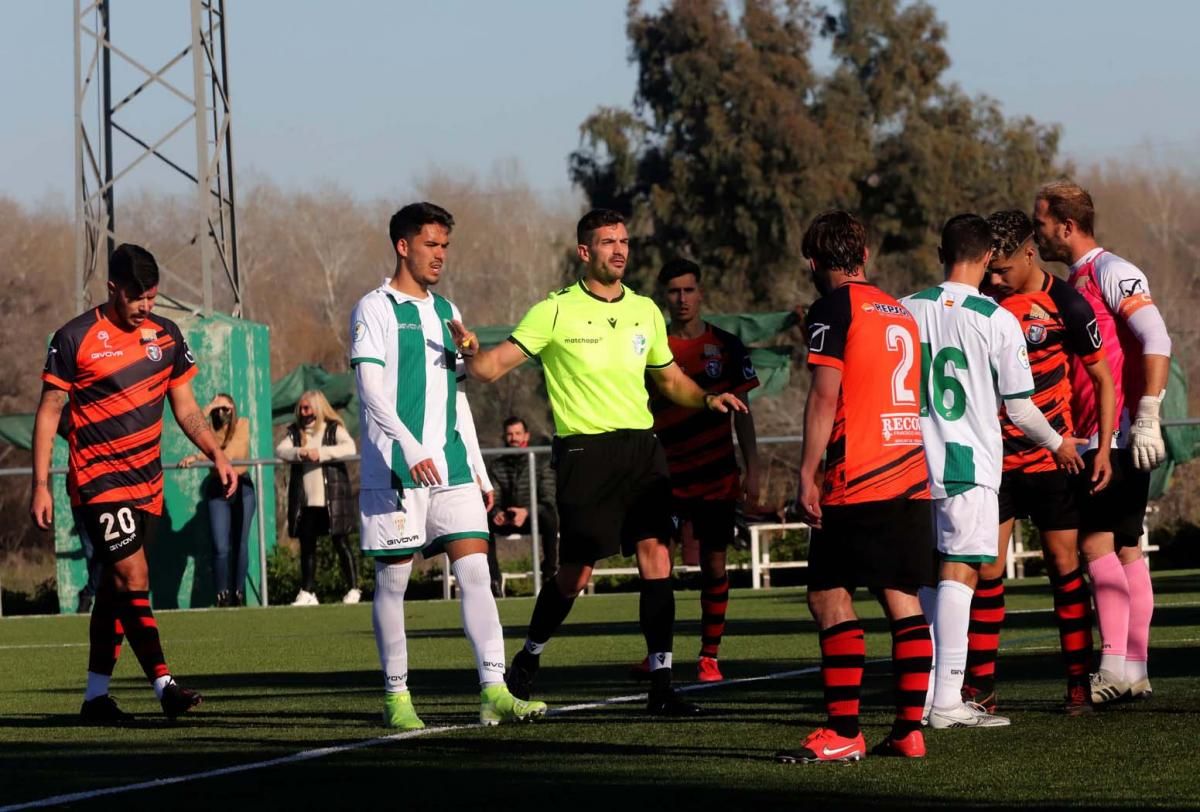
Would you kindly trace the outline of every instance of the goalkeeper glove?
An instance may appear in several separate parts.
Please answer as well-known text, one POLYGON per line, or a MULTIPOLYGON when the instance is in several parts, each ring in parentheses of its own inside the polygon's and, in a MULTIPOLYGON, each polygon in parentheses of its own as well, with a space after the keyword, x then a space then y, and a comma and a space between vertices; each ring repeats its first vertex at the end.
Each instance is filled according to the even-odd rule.
POLYGON ((1131 440, 1130 447, 1135 467, 1143 471, 1149 471, 1161 465, 1166 459, 1165 443, 1163 439, 1159 414, 1162 397, 1161 393, 1159 396, 1143 396, 1140 401, 1131 432, 1131 440))

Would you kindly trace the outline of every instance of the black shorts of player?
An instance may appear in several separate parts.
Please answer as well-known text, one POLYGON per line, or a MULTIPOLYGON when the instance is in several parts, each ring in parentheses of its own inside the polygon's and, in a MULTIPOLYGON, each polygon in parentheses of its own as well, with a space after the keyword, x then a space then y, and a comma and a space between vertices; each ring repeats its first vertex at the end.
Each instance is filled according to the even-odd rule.
POLYGON ((595 435, 574 435, 554 438, 551 461, 556 474, 556 499, 560 524, 560 561, 564 564, 588 565, 618 553, 634 554, 637 541, 653 537, 667 544, 671 534, 671 493, 665 453, 651 430, 619 430, 595 435))
POLYGON ((1078 498, 1074 477, 1062 470, 1039 472, 1008 471, 1003 474, 998 494, 1000 523, 1015 519, 1029 518, 1041 532, 1078 529, 1080 521, 1078 498))
POLYGON ((677 499, 673 501, 671 513, 675 531, 674 536, 676 540, 682 540, 682 529, 685 522, 691 523, 692 535, 698 542, 702 552, 724 552, 734 539, 736 511, 737 504, 735 500, 699 499, 677 499))
POLYGON ((914 589, 935 584, 937 571, 932 504, 929 500, 894 499, 874 502, 822 507, 822 528, 811 532, 808 568, 809 591, 838 588, 852 591, 859 586, 875 590, 886 588, 914 589))
POLYGON ((128 503, 116 502, 85 504, 78 509, 97 558, 103 564, 112 564, 130 556, 148 545, 156 528, 158 517, 140 510, 128 503))
POLYGON ((1149 493, 1150 473, 1138 470, 1134 465, 1131 453, 1127 448, 1111 451, 1112 479, 1106 489, 1091 495, 1090 473, 1096 451, 1092 450, 1084 455, 1085 471, 1075 477, 1081 516, 1080 535, 1097 532, 1114 532, 1116 547, 1136 546, 1142 533, 1149 493))

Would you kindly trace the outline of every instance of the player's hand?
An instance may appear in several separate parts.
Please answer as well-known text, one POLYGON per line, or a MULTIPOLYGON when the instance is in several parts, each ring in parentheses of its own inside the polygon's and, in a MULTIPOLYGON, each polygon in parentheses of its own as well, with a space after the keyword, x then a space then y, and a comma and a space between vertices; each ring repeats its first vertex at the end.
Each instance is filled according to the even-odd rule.
POLYGON ((728 413, 731 411, 743 413, 748 413, 749 410, 747 406, 737 395, 730 393, 723 393, 719 394, 709 393, 704 396, 705 407, 713 411, 720 413, 728 413))
POLYGON ((437 468, 432 459, 428 458, 417 463, 410 468, 410 473, 413 479, 417 484, 429 487, 441 484, 441 479, 437 468))
POLYGON ((819 529, 821 525, 822 515, 820 504, 820 489, 814 479, 809 479, 802 477, 797 500, 797 505, 805 521, 810 527, 819 529))
POLYGON ((1105 489, 1110 483, 1112 476, 1112 467, 1110 454, 1108 449, 1099 449, 1093 460, 1090 480, 1092 484, 1090 493, 1095 494, 1105 489))
POLYGON ((194 455, 188 455, 178 461, 178 466, 181 468, 188 468, 198 461, 198 458, 194 455))
POLYGON ((495 490, 490 490, 488 491, 482 491, 482 495, 485 508, 485 512, 490 513, 494 507, 495 501, 495 490))
POLYGON ((509 514, 507 510, 501 510, 496 513, 493 518, 493 522, 496 526, 501 527, 509 526, 509 514))
POLYGON ((215 471, 222 485, 222 489, 225 499, 231 498, 236 490, 237 486, 238 477, 234 470, 232 465, 222 450, 217 449, 212 460, 214 464, 215 471))
POLYGON ((752 508, 760 506, 760 500, 761 496, 758 470, 754 467, 748 467, 745 473, 745 479, 743 484, 745 501, 746 506, 752 508))
POLYGON ((30 515, 37 526, 43 530, 51 529, 53 522, 53 498, 49 487, 45 485, 34 486, 30 507, 30 515))
POLYGON ((514 507, 509 510, 511 511, 512 523, 515 526, 520 526, 525 524, 529 516, 529 510, 522 507, 514 507))
POLYGON ((1130 447, 1135 467, 1142 471, 1151 471, 1166 461, 1166 451, 1161 428, 1160 417, 1161 397, 1145 396, 1141 398, 1131 431, 1130 447))
POLYGON ((1078 452, 1079 448, 1088 444, 1087 439, 1068 436, 1064 436, 1063 441, 1056 451, 1051 453, 1059 467, 1073 474, 1078 473, 1084 470, 1084 463, 1078 452))
POLYGON ((466 328, 462 323, 456 320, 448 320, 447 324, 455 344, 456 349, 466 358, 474 356, 479 351, 479 340, 475 333, 466 328))
POLYGON ((304 448, 300 450, 299 455, 300 459, 312 462, 320 462, 320 452, 318 448, 304 448))

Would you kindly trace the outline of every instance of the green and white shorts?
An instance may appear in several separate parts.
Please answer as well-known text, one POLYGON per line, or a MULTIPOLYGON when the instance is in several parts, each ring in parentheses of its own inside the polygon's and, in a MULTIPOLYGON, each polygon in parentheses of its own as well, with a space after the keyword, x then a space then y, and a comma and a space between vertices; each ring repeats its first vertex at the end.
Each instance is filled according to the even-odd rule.
POLYGON ((977 485, 964 492, 947 498, 934 500, 937 548, 943 560, 976 563, 992 563, 998 555, 999 504, 997 491, 985 486, 977 485))
POLYGON ((365 555, 375 557, 408 557, 420 551, 427 557, 441 553, 446 543, 465 538, 488 538, 488 523, 481 492, 475 483, 453 486, 440 486, 405 489, 402 494, 392 489, 360 491, 361 549, 365 555))

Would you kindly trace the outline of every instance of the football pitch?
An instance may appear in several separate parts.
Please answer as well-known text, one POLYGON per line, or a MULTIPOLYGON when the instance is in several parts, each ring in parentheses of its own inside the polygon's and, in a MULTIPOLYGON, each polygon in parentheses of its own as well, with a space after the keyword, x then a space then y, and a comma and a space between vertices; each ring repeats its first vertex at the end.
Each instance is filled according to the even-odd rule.
MULTIPOLYGON (((927 732, 928 758, 918 761, 872 757, 853 765, 778 765, 774 751, 794 745, 823 718, 816 635, 800 589, 734 590, 721 662, 728 681, 689 692, 708 712, 692 720, 659 721, 646 718, 628 667, 644 655, 634 594, 581 597, 563 630, 544 654, 537 695, 551 704, 551 716, 537 724, 481 728, 473 658, 461 631, 457 603, 430 601, 409 604, 410 687, 428 730, 392 736, 379 722, 383 698, 368 605, 171 612, 158 615, 169 662, 182 683, 205 693, 204 705, 174 724, 165 721, 127 646, 114 674, 113 695, 139 720, 125 728, 87 728, 76 724, 86 663, 86 617, 12 618, 0 622, 0 809, 30 805, 177 809, 437 808, 508 809, 767 809, 895 807, 1200 807, 1200 572, 1159 573, 1151 656, 1154 698, 1071 719, 1059 712, 1063 683, 1048 586, 1043 578, 1011 582, 1000 663, 1000 712, 1013 717, 1011 728, 927 732)), ((883 737, 890 722, 889 633, 875 603, 862 598, 856 603, 867 629, 868 663, 863 695, 864 729, 869 747, 883 737)), ((699 632, 698 593, 679 591, 676 648, 676 679, 690 687, 699 632)), ((533 603, 528 598, 499 601, 510 656, 522 638, 533 603)))

